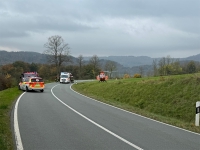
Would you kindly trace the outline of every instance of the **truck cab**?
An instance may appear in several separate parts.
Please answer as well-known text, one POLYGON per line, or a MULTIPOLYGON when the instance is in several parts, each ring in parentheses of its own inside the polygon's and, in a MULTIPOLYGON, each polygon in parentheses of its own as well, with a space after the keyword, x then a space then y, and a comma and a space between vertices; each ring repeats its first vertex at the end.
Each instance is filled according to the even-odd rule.
POLYGON ((73 83, 74 81, 72 74, 68 72, 61 72, 60 77, 60 81, 59 79, 60 83, 73 83))
POLYGON ((61 72, 60 77, 60 83, 70 83, 70 76, 68 72, 61 72))

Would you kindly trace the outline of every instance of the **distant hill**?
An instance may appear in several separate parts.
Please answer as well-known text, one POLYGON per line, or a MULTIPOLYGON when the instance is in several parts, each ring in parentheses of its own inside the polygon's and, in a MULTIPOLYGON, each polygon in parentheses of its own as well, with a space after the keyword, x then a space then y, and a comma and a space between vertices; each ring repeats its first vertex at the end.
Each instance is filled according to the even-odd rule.
MULTIPOLYGON (((23 61, 29 63, 38 63, 43 64, 47 63, 47 60, 45 54, 43 54, 35 52, 22 51, 16 52, 9 52, 1 50, 0 51, 0 65, 3 65, 15 62, 16 61, 23 61)), ((75 62, 76 58, 74 57, 72 57, 72 63, 75 62)), ((68 64, 70 64, 69 62, 68 64)))
MULTIPOLYGON (((142 65, 151 65, 154 59, 155 58, 153 58, 146 56, 137 56, 139 57, 133 56, 109 56, 107 57, 99 57, 99 59, 109 60, 114 61, 124 66, 125 67, 141 66, 142 65)), ((85 60, 88 60, 92 57, 84 57, 85 60)))
MULTIPOLYGON (((22 61, 32 63, 32 62, 37 63, 47 63, 46 57, 45 54, 43 54, 36 52, 23 51, 15 52, 9 52, 2 50, 0 50, 0 65, 2 65, 15 62, 16 61, 22 61)), ((146 65, 152 65, 153 60, 157 59, 158 60, 161 58, 153 58, 146 56, 107 56, 104 57, 99 57, 100 60, 109 60, 114 61, 124 66, 125 67, 130 67, 146 65)), ((200 54, 192 56, 190 56, 185 58, 181 58, 179 59, 180 61, 191 60, 196 61, 200 61, 200 54)), ((76 63, 76 58, 72 56, 72 62, 76 63)), ((84 59, 86 62, 92 57, 84 57, 84 59)))
POLYGON ((153 58, 145 56, 137 56, 139 57, 131 56, 110 56, 106 57, 100 57, 100 59, 110 60, 115 61, 121 64, 126 67, 140 66, 143 65, 151 65, 153 60, 153 58))
POLYGON ((16 61, 22 61, 30 63, 47 63, 47 62, 46 58, 44 54, 42 54, 35 52, 28 52, 24 51, 14 52, 0 51, 0 65, 3 65, 15 62, 16 61))
POLYGON ((182 60, 187 60, 200 61, 200 54, 195 55, 184 58, 180 59, 182 60))
MULTIPOLYGON (((160 60, 160 58, 153 58, 146 56, 109 56, 107 57, 99 57, 102 68, 103 70, 103 67, 107 60, 110 60, 116 62, 117 68, 116 76, 120 76, 123 74, 127 73, 132 75, 133 74, 141 72, 141 67, 145 75, 146 74, 152 70, 152 64, 153 60, 160 60)), ((47 63, 47 60, 45 54, 43 54, 35 52, 21 51, 17 52, 13 52, 1 51, 0 49, 0 65, 6 65, 4 64, 12 63, 16 61, 22 61, 30 63, 39 63, 44 64, 42 63, 47 63)), ((192 56, 191 56, 184 58, 182 58, 178 59, 182 62, 187 62, 191 60, 199 62, 200 60, 200 54, 192 56)), ((77 58, 71 56, 72 60, 71 63, 66 63, 68 64, 72 64, 77 65, 77 58)), ((91 57, 84 57, 85 64, 87 64, 89 61, 91 57)))
MULTIPOLYGON (((99 57, 99 59, 110 60, 117 62, 125 67, 131 67, 129 68, 133 67, 147 65, 152 65, 153 60, 158 60, 158 61, 162 58, 153 58, 146 56, 136 56, 138 57, 134 56, 110 56, 106 57, 99 57)), ((200 61, 200 54, 192 56, 191 56, 184 58, 172 58, 175 59, 179 59, 181 61, 189 61, 191 60, 196 61, 200 61)), ((92 57, 84 57, 85 60, 88 60, 92 57)))

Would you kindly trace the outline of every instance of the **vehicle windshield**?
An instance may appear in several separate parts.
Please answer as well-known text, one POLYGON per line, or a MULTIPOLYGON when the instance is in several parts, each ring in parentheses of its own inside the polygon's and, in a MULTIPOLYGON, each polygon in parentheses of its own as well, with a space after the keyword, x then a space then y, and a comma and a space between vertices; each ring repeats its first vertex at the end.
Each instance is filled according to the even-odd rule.
POLYGON ((35 78, 36 79, 31 79, 31 82, 43 82, 43 79, 35 78))
POLYGON ((24 77, 37 77, 37 74, 31 73, 24 73, 24 77))
POLYGON ((68 78, 68 75, 61 75, 61 78, 68 78))

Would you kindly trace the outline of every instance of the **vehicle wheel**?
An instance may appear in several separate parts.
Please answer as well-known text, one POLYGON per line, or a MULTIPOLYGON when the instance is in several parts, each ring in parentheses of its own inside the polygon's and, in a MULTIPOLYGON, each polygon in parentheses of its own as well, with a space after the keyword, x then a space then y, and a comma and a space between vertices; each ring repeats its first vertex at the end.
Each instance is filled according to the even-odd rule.
POLYGON ((26 87, 26 92, 29 92, 28 87, 26 87))
POLYGON ((44 92, 43 88, 42 90, 39 91, 44 92))
POLYGON ((18 85, 18 89, 21 90, 20 85, 18 85))

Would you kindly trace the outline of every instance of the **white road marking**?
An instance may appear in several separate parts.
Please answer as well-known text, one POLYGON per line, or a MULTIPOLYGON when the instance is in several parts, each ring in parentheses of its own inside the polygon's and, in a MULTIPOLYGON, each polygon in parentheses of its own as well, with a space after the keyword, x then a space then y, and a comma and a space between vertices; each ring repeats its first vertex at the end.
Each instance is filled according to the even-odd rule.
POLYGON ((90 99, 99 103, 112 107, 123 111, 137 116, 150 120, 161 124, 175 128, 183 131, 198 135, 200 135, 199 133, 194 132, 181 128, 175 126, 162 122, 149 118, 135 113, 131 112, 115 106, 102 102, 89 97, 77 92, 71 88, 71 87, 73 84, 70 86, 70 88, 71 90, 78 94, 82 96, 90 99))
POLYGON ((143 149, 132 143, 125 139, 114 133, 102 126, 90 119, 77 111, 68 105, 66 104, 57 97, 55 95, 53 92, 53 89, 57 86, 60 84, 56 85, 53 87, 52 86, 51 92, 54 97, 60 102, 67 107, 79 115, 93 124, 97 126, 110 134, 114 136, 122 141, 135 148, 138 150, 143 150, 143 149))
POLYGON ((18 104, 21 98, 25 93, 26 92, 22 93, 18 99, 17 99, 14 109, 14 131, 16 144, 17 150, 23 150, 23 145, 21 139, 20 132, 19 132, 18 117, 17 113, 18 109, 18 104))

